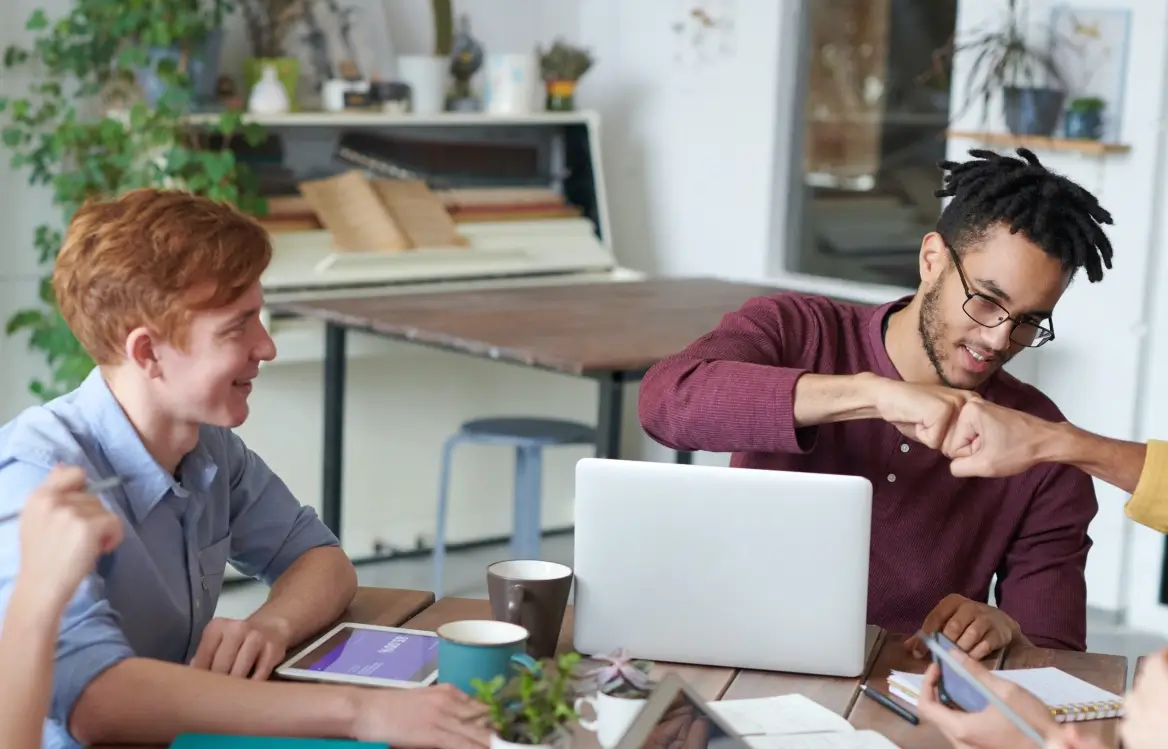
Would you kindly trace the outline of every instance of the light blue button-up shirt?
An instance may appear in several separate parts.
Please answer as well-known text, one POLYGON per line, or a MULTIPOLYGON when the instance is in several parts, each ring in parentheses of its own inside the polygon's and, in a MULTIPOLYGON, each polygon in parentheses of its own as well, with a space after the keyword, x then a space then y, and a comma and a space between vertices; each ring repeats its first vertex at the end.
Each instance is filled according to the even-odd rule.
MULTIPOLYGON (((205 626, 213 616, 228 561, 245 574, 273 583, 303 552, 339 542, 309 507, 302 507, 281 480, 228 428, 202 427, 197 447, 180 462, 177 481, 152 458, 96 368, 78 389, 43 406, 31 407, 0 429, 0 515, 18 509, 56 463, 83 466, 92 479, 120 475, 126 482, 101 497, 124 520, 125 538, 117 550, 99 561, 96 572, 84 581, 65 610, 57 645, 51 710, 45 726, 45 748, 78 746, 66 731, 68 718, 78 698, 97 675, 122 660, 136 655, 184 664, 193 657, 205 626)), ((0 614, 6 611, 19 565, 19 523, 0 524, 0 614)))

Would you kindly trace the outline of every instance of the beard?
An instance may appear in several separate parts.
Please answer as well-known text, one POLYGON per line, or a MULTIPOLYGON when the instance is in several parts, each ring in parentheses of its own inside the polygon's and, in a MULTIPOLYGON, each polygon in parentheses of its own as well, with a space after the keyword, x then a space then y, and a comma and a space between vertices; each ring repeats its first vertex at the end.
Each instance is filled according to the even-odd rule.
POLYGON ((918 323, 918 329, 926 355, 940 380, 943 385, 953 388, 958 387, 949 380, 944 372, 943 361, 938 349, 946 326, 941 320, 938 310, 941 285, 938 281, 925 294, 922 300, 918 323))

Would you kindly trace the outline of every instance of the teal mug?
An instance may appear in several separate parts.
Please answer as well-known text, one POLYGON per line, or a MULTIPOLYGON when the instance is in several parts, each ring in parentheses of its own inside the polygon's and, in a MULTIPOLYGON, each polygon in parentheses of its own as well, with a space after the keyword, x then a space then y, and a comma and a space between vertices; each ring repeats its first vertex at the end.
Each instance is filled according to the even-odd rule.
POLYGON ((518 625, 490 620, 465 620, 444 624, 437 628, 436 633, 439 637, 437 682, 451 684, 468 694, 474 694, 473 681, 477 679, 487 682, 497 676, 511 677, 512 656, 525 655, 529 631, 518 625))

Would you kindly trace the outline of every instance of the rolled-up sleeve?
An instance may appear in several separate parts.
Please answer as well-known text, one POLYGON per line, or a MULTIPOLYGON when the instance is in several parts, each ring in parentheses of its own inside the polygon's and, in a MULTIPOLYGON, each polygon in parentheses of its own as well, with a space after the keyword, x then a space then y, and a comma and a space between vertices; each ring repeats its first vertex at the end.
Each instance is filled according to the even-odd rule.
MULTIPOLYGON (((119 625, 117 614, 104 596, 104 582, 95 572, 84 580, 64 610, 60 626, 55 655, 52 694, 49 719, 67 727, 70 714, 78 700, 92 682, 106 670, 134 654, 119 625)), ((0 467, 0 511, 3 515, 21 508, 33 490, 44 480, 48 472, 45 468, 11 460, 0 467)), ((20 567, 19 523, 0 524, 0 614, 6 615, 20 567)))
POLYGON ((230 562, 243 574, 262 579, 270 586, 303 554, 314 548, 339 545, 338 539, 323 523, 312 508, 300 504, 283 481, 234 433, 226 432, 231 488, 231 541, 230 562))

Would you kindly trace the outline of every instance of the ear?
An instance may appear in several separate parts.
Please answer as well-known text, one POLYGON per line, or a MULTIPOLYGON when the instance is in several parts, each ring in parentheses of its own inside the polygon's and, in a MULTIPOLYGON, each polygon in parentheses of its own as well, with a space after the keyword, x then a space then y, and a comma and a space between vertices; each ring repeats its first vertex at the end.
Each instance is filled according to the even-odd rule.
POLYGON ((929 232, 922 240, 919 256, 919 267, 921 279, 924 284, 930 286, 934 284, 944 273, 951 261, 950 253, 942 237, 937 232, 929 232))
POLYGON ((144 327, 138 327, 131 331, 126 340, 126 355, 128 360, 148 377, 154 379, 162 376, 161 367, 158 356, 158 344, 153 333, 144 327))

